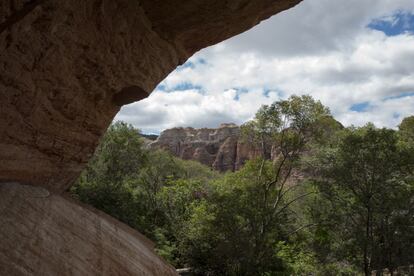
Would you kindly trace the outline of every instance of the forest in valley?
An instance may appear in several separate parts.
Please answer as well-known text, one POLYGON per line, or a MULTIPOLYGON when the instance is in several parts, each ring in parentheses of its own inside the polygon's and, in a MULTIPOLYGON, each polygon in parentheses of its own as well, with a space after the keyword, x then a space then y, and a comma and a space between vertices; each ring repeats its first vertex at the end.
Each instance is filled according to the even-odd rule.
POLYGON ((138 129, 122 122, 116 122, 109 127, 87 168, 70 191, 74 197, 107 213, 141 232, 156 243, 156 252, 177 268, 189 268, 192 275, 369 275, 386 270, 391 274, 402 273, 414 263, 414 116, 404 118, 397 129, 379 128, 370 123, 362 127, 345 127, 335 120, 328 108, 309 96, 294 96, 260 108, 253 119, 241 126, 242 140, 256 146, 262 153, 262 157, 247 161, 239 171, 220 173, 194 161, 181 160, 162 150, 148 150, 138 129), (267 158, 270 150, 277 153, 273 159, 267 158))

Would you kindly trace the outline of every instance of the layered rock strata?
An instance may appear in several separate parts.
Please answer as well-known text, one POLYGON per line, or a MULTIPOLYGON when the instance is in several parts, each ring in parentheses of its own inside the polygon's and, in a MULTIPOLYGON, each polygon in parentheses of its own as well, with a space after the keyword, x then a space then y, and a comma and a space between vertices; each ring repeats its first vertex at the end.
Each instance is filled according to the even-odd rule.
POLYGON ((218 129, 206 128, 197 129, 191 128, 174 128, 163 131, 155 142, 148 144, 150 148, 155 149, 160 148, 168 151, 176 156, 186 160, 194 160, 220 171, 233 171, 237 170, 244 164, 246 160, 261 156, 261 150, 243 141, 240 136, 240 128, 234 124, 222 124, 218 129))

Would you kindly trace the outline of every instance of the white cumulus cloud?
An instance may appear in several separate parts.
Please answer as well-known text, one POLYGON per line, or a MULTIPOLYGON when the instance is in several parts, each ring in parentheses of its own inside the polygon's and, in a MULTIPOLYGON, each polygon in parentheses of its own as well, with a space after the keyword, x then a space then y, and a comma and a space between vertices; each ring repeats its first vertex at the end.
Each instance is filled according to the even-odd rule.
POLYGON ((414 11, 414 1, 410 0, 306 0, 298 6, 275 16, 249 31, 216 45, 203 50, 193 56, 189 61, 192 66, 182 66, 170 74, 152 94, 149 98, 122 108, 115 120, 125 120, 146 132, 157 132, 174 126, 217 127, 220 123, 229 122, 241 123, 251 118, 260 106, 281 99, 285 99, 293 94, 309 94, 330 108, 338 120, 347 125, 363 125, 370 120, 379 126, 396 127, 403 117, 414 114, 414 33, 403 29, 399 35, 387 36, 384 32, 367 27, 369 23, 381 20, 392 25, 398 20, 394 14, 403 11, 406 16, 414 11), (369 107, 359 111, 351 110, 354 105, 367 102, 369 107))

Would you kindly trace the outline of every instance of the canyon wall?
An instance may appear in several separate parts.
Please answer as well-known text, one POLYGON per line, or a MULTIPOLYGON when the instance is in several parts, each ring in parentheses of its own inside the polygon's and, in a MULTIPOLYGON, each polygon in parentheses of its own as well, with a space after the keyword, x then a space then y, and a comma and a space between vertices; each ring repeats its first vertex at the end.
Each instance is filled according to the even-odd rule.
POLYGON ((185 160, 194 160, 219 171, 233 171, 237 170, 244 164, 246 160, 261 156, 261 150, 248 143, 244 142, 240 134, 240 128, 234 124, 222 124, 218 129, 206 128, 197 129, 191 128, 174 128, 163 131, 155 142, 148 144, 150 148, 155 149, 160 148, 168 151, 174 155, 185 160))
MULTIPOLYGON (((244 165, 246 161, 259 157, 263 157, 268 160, 275 160, 280 157, 280 153, 277 148, 270 143, 265 143, 265 154, 260 147, 254 145, 241 135, 241 131, 240 127, 234 124, 222 124, 217 128, 205 128, 197 129, 189 127, 180 127, 164 130, 155 141, 147 144, 149 148, 154 150, 159 149, 166 150, 175 156, 185 160, 192 160, 197 161, 213 169, 221 172, 238 170, 244 165)), ((291 176, 287 182, 290 185, 294 185, 305 177, 305 173, 299 169, 293 168, 291 172, 291 176)), ((308 153, 303 152, 304 155, 308 153)))

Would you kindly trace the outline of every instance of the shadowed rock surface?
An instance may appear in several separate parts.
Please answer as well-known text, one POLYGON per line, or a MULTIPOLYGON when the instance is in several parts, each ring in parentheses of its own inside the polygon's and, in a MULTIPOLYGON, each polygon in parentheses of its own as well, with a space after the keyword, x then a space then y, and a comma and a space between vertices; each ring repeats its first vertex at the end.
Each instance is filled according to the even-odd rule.
POLYGON ((149 243, 141 242, 139 234, 124 230, 120 223, 99 213, 93 212, 60 195, 71 186, 91 157, 102 135, 122 105, 141 99, 150 94, 156 85, 180 64, 184 62, 196 51, 247 30, 272 15, 298 4, 302 0, 226 0, 175 1, 171 0, 74 0, 68 1, 46 0, 2 0, 0 7, 0 182, 17 182, 43 187, 40 198, 27 196, 27 186, 12 186, 1 183, 0 206, 0 266, 4 275, 165 275, 173 271, 154 254, 149 243), (42 194, 51 193, 47 198, 42 194))
POLYGON ((188 128, 174 128, 163 131, 155 142, 149 144, 149 147, 154 149, 158 148, 166 150, 176 156, 186 160, 195 160, 216 170, 221 171, 233 171, 237 170, 244 164, 246 160, 261 156, 261 151, 253 146, 243 142, 240 136, 240 128, 234 124, 222 124, 219 128, 215 129, 205 128, 200 129, 188 128))
POLYGON ((70 186, 85 166, 103 134, 122 104, 141 99, 150 93, 158 83, 196 51, 251 28, 265 18, 297 4, 301 0, 262 0, 254 1, 232 0, 222 1, 212 0, 190 1, 86 0, 59 1, 53 0, 11 0, 1 1, 0 8, 0 125, 0 181, 10 180, 39 185, 56 192, 62 192, 70 186))
POLYGON ((0 187, 0 212, 2 221, 0 235, 0 275, 40 275, 44 276, 71 275, 176 275, 175 269, 156 255, 154 251, 152 242, 139 233, 109 216, 97 210, 79 203, 66 195, 55 195, 42 188, 14 183, 2 183, 0 187))

